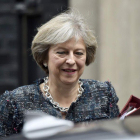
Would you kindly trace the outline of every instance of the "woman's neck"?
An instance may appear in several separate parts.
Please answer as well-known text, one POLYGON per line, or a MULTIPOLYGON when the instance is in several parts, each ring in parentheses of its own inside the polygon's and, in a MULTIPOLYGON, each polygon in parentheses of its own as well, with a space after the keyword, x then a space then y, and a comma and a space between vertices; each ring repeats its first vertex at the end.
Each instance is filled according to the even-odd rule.
POLYGON ((52 96, 54 100, 54 101, 58 102, 60 106, 65 107, 69 107, 74 100, 75 102, 76 97, 77 99, 79 85, 78 82, 78 80, 76 84, 69 85, 63 84, 60 85, 59 83, 59 85, 55 84, 50 80, 48 84, 50 89, 49 91, 52 96))

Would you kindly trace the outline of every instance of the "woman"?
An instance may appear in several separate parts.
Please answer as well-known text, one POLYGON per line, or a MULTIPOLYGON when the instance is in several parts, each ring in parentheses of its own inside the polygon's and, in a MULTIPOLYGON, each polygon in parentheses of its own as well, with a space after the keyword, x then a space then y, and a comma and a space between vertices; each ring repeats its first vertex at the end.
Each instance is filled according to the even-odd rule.
POLYGON ((56 117, 65 119, 70 120, 76 123, 101 119, 108 119, 113 118, 118 116, 119 112, 118 105, 117 107, 118 98, 112 85, 108 82, 101 82, 93 80, 89 80, 79 79, 82 74, 84 70, 85 65, 89 65, 90 63, 94 61, 97 45, 96 40, 92 32, 87 26, 84 21, 83 18, 78 15, 71 12, 65 12, 55 17, 45 24, 40 27, 36 35, 33 40, 31 49, 33 56, 38 65, 47 73, 47 77, 38 80, 35 84, 23 86, 16 89, 12 91, 7 91, 1 96, 0 101, 0 135, 3 136, 21 132, 22 129, 24 116, 23 113, 26 110, 40 110, 48 114, 52 115, 56 117))

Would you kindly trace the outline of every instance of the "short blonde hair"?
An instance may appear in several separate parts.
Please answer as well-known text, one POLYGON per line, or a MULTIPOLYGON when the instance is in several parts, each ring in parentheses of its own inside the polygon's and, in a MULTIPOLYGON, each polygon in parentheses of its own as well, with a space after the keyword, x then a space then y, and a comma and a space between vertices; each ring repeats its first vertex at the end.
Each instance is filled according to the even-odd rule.
POLYGON ((74 38, 77 40, 82 37, 86 46, 86 51, 87 55, 86 61, 86 65, 88 65, 94 61, 95 57, 96 50, 97 46, 97 42, 95 37, 93 34, 92 30, 89 29, 83 18, 78 12, 68 11, 65 12, 60 14, 56 16, 46 23, 39 28, 38 27, 38 32, 33 39, 31 48, 33 56, 38 65, 48 74, 48 68, 44 67, 43 63, 46 58, 47 54, 48 56, 48 51, 51 46, 59 43, 63 43, 67 41, 72 38, 74 38))

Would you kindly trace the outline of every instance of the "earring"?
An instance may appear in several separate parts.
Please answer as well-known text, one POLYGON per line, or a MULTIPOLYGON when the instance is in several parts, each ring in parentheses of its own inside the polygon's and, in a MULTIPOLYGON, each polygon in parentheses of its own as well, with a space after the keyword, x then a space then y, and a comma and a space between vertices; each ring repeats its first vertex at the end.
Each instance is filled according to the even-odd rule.
POLYGON ((44 67, 47 67, 47 63, 43 63, 44 67))

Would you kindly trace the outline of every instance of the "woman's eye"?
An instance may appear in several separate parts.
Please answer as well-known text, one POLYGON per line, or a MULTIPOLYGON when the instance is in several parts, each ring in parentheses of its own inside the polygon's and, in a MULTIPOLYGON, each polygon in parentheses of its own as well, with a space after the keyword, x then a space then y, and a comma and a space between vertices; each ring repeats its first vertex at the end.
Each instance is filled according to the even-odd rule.
POLYGON ((83 53, 81 52, 76 52, 77 55, 83 55, 83 53))
POLYGON ((67 52, 57 52, 57 54, 65 54, 67 52))

